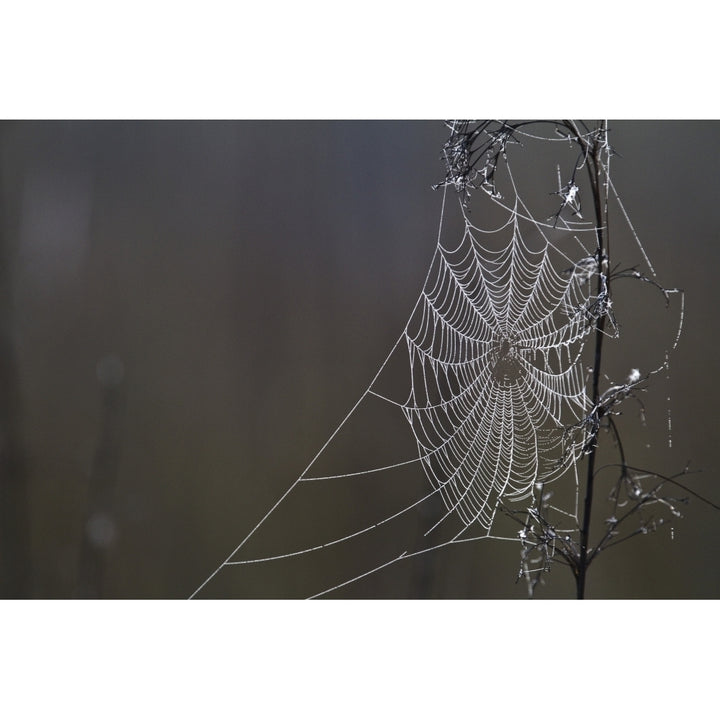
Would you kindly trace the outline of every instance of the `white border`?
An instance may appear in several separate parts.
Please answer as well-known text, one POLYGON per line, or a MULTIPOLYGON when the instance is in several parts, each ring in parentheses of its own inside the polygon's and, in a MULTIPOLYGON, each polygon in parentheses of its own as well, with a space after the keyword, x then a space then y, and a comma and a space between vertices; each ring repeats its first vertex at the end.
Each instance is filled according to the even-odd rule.
POLYGON ((709 5, 689 0, 678 6, 647 5, 610 0, 600 4, 516 2, 506 5, 478 0, 428 4, 372 0, 356 4, 280 0, 252 5, 226 1, 162 3, 152 0, 105 4, 74 0, 62 3, 30 0, 4 5, 0 53, 3 70, 0 118, 422 118, 496 116, 549 116, 682 119, 718 117, 715 88, 716 24, 707 17, 709 5))
POLYGON ((619 717, 654 716, 701 717, 715 704, 715 667, 703 649, 716 647, 720 636, 715 602, 429 601, 345 601, 313 602, 200 601, 4 602, 1 606, 3 706, 12 710, 8 717, 48 717, 69 714, 76 718, 179 717, 448 718, 465 717, 619 717))

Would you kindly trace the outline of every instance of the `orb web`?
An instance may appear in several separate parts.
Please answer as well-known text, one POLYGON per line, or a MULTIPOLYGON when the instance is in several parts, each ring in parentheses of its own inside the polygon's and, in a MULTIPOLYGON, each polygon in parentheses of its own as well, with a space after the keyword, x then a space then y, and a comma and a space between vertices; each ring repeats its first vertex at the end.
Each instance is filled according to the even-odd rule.
POLYGON ((579 453, 583 443, 566 431, 588 412, 581 352, 590 328, 586 312, 591 296, 585 275, 567 267, 568 258, 555 252, 544 238, 534 250, 523 239, 516 211, 506 229, 510 237, 505 248, 490 252, 477 238, 469 221, 460 242, 454 247, 439 246, 425 289, 405 332, 412 382, 410 396, 403 409, 415 435, 423 466, 432 486, 438 489, 449 512, 456 512, 466 526, 476 522, 487 531, 492 525, 499 499, 520 500, 530 497, 534 484, 548 482, 563 474, 579 453), (566 265, 565 271, 556 268, 552 257, 566 265))
MULTIPOLYGON (((442 188, 440 222, 435 250, 420 294, 407 323, 370 384, 304 470, 229 555, 192 594, 193 598, 221 573, 316 556, 384 532, 371 557, 365 546, 351 559, 328 566, 327 576, 310 590, 297 590, 302 597, 324 596, 412 558, 425 557, 448 546, 488 539, 523 541, 522 523, 499 528, 501 516, 508 520, 515 505, 530 516, 538 506, 557 513, 563 523, 556 529, 572 534, 579 530, 577 462, 587 448, 592 409, 586 392, 589 363, 583 360, 586 342, 601 315, 609 317, 607 333, 616 333, 605 285, 607 262, 596 253, 598 228, 583 216, 582 199, 586 189, 580 180, 584 159, 553 124, 530 126, 489 122, 450 124, 452 134, 444 150, 447 172, 442 188), (359 483, 363 499, 390 487, 389 501, 370 518, 357 516, 344 531, 315 532, 315 494, 301 513, 280 522, 280 545, 253 551, 252 544, 289 502, 306 492, 323 486, 332 492, 348 483, 359 483), (327 469, 323 462, 368 405, 375 404, 405 419, 411 442, 405 445, 391 436, 385 441, 391 461, 376 462, 355 450, 367 433, 350 435, 355 465, 327 469), (545 152, 552 170, 536 171, 532 161, 517 171, 513 158, 545 152), (394 495, 400 474, 413 486, 403 501, 394 495), (560 501, 544 491, 549 482, 568 491, 560 501), (418 514, 418 532, 398 524, 411 514, 418 514), (314 530, 294 541, 292 531, 305 521, 314 530), (423 511, 440 500, 436 515, 423 511), (557 191, 548 193, 548 176, 556 183, 557 191), (570 160, 557 162, 561 149, 570 160)), ((608 194, 620 209, 646 267, 655 274, 610 179, 609 164, 603 168, 608 194)), ((294 574, 305 579, 314 573, 302 571, 294 574)))

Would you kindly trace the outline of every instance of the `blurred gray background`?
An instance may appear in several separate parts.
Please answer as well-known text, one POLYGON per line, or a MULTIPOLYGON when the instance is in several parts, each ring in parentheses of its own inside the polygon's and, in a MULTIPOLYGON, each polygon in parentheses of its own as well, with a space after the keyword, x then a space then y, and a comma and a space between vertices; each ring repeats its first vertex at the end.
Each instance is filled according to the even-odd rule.
MULTIPOLYGON (((368 385, 409 318, 435 247, 442 195, 430 188, 445 175, 439 153, 448 133, 442 122, 4 122, 0 124, 0 593, 4 597, 186 598, 232 550, 298 476, 368 385)), ((720 252, 717 159, 720 154, 720 122, 620 121, 610 123, 616 186, 664 286, 686 290, 686 317, 680 345, 672 357, 670 378, 648 394, 648 427, 628 411, 626 449, 630 458, 669 474, 688 463, 702 472, 682 480, 718 504, 720 496, 716 475, 720 394, 715 376, 718 322, 713 309, 720 252), (667 448, 667 405, 672 410, 672 448, 667 448)), ((606 553, 590 570, 586 595, 597 598, 717 598, 720 594, 720 513, 694 499, 672 529, 639 538, 606 553)), ((337 593, 338 597, 521 598, 527 593, 516 580, 519 554, 512 544, 483 542, 445 549, 426 559, 391 567, 337 593)), ((223 571, 203 597, 295 597, 328 578, 352 574, 353 558, 223 571)), ((265 528, 268 547, 279 547, 295 519, 323 521, 332 540, 336 520, 371 510, 373 492, 313 497, 265 528)), ((634 322, 614 360, 619 370, 635 365, 634 350, 656 345, 661 358, 675 320, 653 294, 640 294, 631 302, 634 322)), ((574 586, 568 570, 556 566, 538 597, 572 597, 574 586)), ((387 442, 387 436, 363 441, 369 458, 387 442)))

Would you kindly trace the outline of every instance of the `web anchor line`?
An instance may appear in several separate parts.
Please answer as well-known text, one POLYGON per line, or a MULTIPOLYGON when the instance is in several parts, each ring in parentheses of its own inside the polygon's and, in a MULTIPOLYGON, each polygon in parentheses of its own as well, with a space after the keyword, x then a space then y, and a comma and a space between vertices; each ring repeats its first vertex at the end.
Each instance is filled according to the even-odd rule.
MULTIPOLYGON (((366 389, 327 440, 318 451, 301 474, 280 497, 271 508, 228 556, 195 590, 187 599, 194 599, 203 588, 225 567, 231 564, 232 559, 259 529, 271 515, 301 482, 311 481, 315 478, 305 478, 305 475, 330 444, 364 400, 370 394, 381 397, 372 391, 373 387, 401 342, 406 337, 407 329, 406 327, 394 344, 366 389)), ((432 263, 440 245, 440 240, 445 212, 446 198, 446 187, 442 195, 440 218, 435 252, 428 271, 425 282, 426 284, 432 267, 432 263)), ((418 297, 413 313, 421 301, 418 297)), ((399 465, 410 463, 399 463, 399 465)))
POLYGON ((367 396, 371 388, 383 370, 402 339, 401 334, 368 387, 313 458, 302 473, 281 496, 256 525, 221 564, 205 580, 187 599, 193 599, 223 568, 232 564, 231 560, 237 553, 250 539, 281 504, 301 482, 315 480, 320 478, 305 478, 304 476, 332 441, 367 396))

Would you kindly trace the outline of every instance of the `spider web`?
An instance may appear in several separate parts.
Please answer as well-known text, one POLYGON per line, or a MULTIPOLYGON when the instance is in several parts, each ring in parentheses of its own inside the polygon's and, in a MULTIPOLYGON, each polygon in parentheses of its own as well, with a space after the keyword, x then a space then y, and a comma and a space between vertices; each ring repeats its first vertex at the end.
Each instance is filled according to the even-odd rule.
MULTIPOLYGON (((444 150, 448 173, 442 185, 442 209, 436 249, 420 296, 403 331, 373 380, 310 464, 219 567, 196 590, 193 597, 221 574, 331 552, 340 546, 376 536, 380 539, 360 548, 353 562, 339 560, 307 595, 314 597, 326 595, 397 563, 461 543, 492 538, 520 542, 524 532, 511 518, 513 505, 533 512, 541 502, 559 514, 563 533, 578 531, 578 462, 587 448, 588 364, 583 360, 585 345, 599 315, 609 310, 603 282, 607 268, 596 252, 597 227, 582 217, 583 188, 577 176, 585 163, 564 137, 551 132, 533 133, 499 123, 452 123, 452 136, 444 150), (332 492, 352 482, 368 498, 377 490, 404 483, 410 495, 393 495, 388 507, 361 508, 354 523, 343 531, 327 521, 320 531, 289 533, 319 505, 310 499, 304 510, 285 510, 300 493, 330 486, 332 492), (395 448, 410 447, 390 437, 387 444, 389 460, 367 468, 342 466, 357 455, 346 450, 364 436, 353 425, 373 403, 380 411, 405 417, 416 450, 410 454, 393 457, 395 448), (531 170, 514 171, 513 156, 537 144, 555 164, 558 148, 570 153, 570 161, 552 168, 556 192, 533 192, 539 178, 531 170), (249 546, 275 520, 281 544, 262 545, 254 555, 249 546), (401 521, 411 514, 420 517, 420 531, 409 532, 401 521), (546 492, 549 483, 563 486, 558 494, 546 492), (521 181, 531 190, 519 192, 521 181)), ((631 230, 644 264, 653 271, 615 191, 606 168, 607 187, 631 230)))
POLYGON ((550 482, 563 474, 574 460, 582 444, 569 439, 566 429, 581 420, 588 408, 580 356, 590 326, 586 311, 593 300, 585 274, 571 265, 562 275, 552 263, 555 254, 567 268, 569 258, 549 244, 542 233, 540 247, 533 250, 523 238, 516 201, 508 226, 509 238, 504 248, 491 252, 478 241, 469 222, 459 245, 449 249, 440 244, 431 273, 415 313, 404 333, 410 359, 412 390, 403 408, 417 440, 419 454, 430 482, 439 492, 449 512, 456 512, 467 527, 477 522, 483 530, 491 529, 500 498, 522 501, 531 495, 534 483, 550 482))

